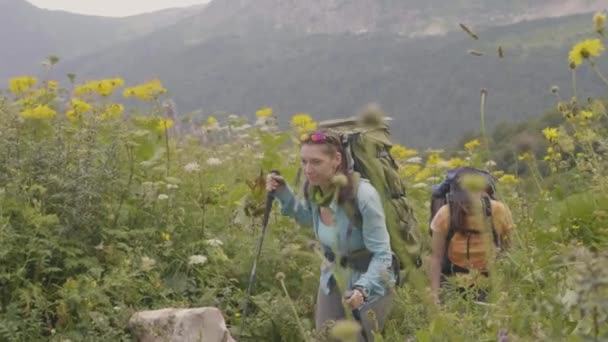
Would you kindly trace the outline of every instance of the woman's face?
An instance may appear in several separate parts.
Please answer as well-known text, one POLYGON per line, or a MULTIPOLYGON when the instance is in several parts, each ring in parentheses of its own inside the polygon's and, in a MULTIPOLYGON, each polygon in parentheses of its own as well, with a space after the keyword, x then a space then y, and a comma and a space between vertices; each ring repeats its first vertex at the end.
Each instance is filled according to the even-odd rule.
POLYGON ((331 148, 324 145, 306 144, 301 147, 301 156, 302 168, 305 175, 310 184, 314 186, 325 186, 331 183, 332 178, 336 173, 342 160, 341 153, 337 152, 329 153, 331 148))

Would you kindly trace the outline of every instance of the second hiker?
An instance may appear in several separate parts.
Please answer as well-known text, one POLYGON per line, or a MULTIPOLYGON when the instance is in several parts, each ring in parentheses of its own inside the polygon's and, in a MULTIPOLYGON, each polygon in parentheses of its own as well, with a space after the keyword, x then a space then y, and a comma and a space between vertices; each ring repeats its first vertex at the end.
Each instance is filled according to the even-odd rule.
MULTIPOLYGON (((433 194, 432 207, 432 221, 430 225, 432 233, 431 288, 436 300, 439 301, 439 290, 447 281, 448 277, 469 272, 475 270, 484 276, 488 276, 493 261, 499 253, 509 247, 513 224, 510 210, 505 204, 497 200, 495 196, 495 188, 492 176, 482 170, 466 167, 449 170, 445 181, 436 187, 433 194)), ((478 300, 485 300, 486 292, 484 288, 478 288, 471 284, 478 300)), ((469 290, 463 287, 461 291, 469 290)))

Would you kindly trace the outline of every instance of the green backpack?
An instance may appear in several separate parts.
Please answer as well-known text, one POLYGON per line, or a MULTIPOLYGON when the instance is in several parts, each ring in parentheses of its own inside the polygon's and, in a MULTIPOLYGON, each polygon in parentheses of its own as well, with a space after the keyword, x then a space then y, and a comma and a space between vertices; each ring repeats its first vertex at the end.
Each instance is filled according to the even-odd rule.
MULTIPOLYGON (((415 216, 407 198, 405 186, 399 175, 399 168, 390 153, 392 146, 388 124, 384 118, 370 122, 355 118, 322 121, 318 127, 330 129, 340 133, 351 171, 359 173, 362 178, 368 179, 378 192, 382 200, 386 218, 386 223, 390 237, 392 251, 396 256, 399 263, 399 269, 409 269, 421 266, 421 237, 415 216)), ((360 227, 361 217, 357 205, 350 205, 357 211, 348 210, 351 221, 360 227)))

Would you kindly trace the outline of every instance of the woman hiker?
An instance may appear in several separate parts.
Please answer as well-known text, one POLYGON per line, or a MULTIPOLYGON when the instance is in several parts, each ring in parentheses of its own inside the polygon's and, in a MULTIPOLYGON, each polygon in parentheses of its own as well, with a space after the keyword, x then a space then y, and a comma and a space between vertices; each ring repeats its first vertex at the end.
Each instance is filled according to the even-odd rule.
POLYGON ((317 296, 315 320, 317 330, 322 329, 328 322, 346 318, 343 299, 363 328, 359 338, 359 342, 374 341, 372 331, 377 327, 382 330, 393 303, 396 276, 393 270, 393 257, 381 199, 375 188, 365 179, 359 179, 357 173, 348 173, 348 161, 338 135, 328 130, 320 130, 303 136, 301 146, 301 162, 306 181, 304 185, 306 195, 304 199, 299 199, 281 177, 275 174, 267 175, 267 190, 274 192, 279 202, 282 215, 293 217, 299 225, 312 227, 325 255, 321 268, 320 284, 317 296), (338 288, 334 272, 337 263, 351 269, 344 289, 338 288), (357 205, 361 216, 360 227, 353 225, 349 219, 349 203, 357 205), (349 255, 348 259, 335 255, 349 255), (372 310, 375 314, 369 315, 372 310))

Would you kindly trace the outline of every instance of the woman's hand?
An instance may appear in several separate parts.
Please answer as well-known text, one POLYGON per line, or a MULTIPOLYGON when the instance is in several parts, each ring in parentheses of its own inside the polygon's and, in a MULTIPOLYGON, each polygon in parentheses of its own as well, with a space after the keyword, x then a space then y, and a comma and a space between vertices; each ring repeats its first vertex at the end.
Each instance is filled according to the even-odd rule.
POLYGON ((358 309, 363 303, 365 299, 363 294, 358 289, 354 289, 352 292, 351 296, 346 300, 346 303, 354 310, 358 309))
POLYGON ((285 181, 283 177, 276 174, 270 173, 272 174, 268 174, 266 181, 266 191, 269 192, 274 192, 280 189, 285 185, 285 181))

